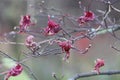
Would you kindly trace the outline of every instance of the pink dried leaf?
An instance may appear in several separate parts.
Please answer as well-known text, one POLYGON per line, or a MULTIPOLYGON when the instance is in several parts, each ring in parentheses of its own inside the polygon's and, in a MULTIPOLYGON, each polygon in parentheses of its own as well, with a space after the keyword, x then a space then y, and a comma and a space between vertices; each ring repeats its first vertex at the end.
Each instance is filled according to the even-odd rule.
POLYGON ((20 75, 23 70, 23 69, 22 65, 18 64, 15 65, 17 66, 15 66, 9 70, 5 76, 4 80, 8 80, 11 76, 16 76, 20 75))
POLYGON ((69 42, 71 41, 58 41, 58 45, 62 48, 62 51, 66 53, 64 60, 67 60, 70 56, 70 50, 72 47, 71 43, 69 42))
POLYGON ((37 47, 37 43, 34 41, 34 36, 30 35, 29 35, 25 41, 25 45, 29 48, 34 51, 37 47))
POLYGON ((53 35, 57 33, 61 30, 60 25, 58 24, 54 21, 50 19, 50 16, 48 16, 48 24, 46 28, 44 28, 44 31, 45 35, 53 35))
POLYGON ((100 72, 100 68, 104 66, 104 60, 102 59, 97 59, 95 62, 94 70, 99 74, 100 72))
POLYGON ((83 13, 85 14, 77 19, 79 20, 78 21, 80 25, 85 23, 89 21, 93 21, 95 18, 95 14, 91 11, 87 11, 83 13))
POLYGON ((29 15, 24 15, 26 16, 21 16, 21 19, 19 23, 19 30, 20 28, 19 33, 25 32, 28 27, 34 25, 36 23, 32 23, 31 18, 31 16, 29 15))
POLYGON ((84 15, 86 19, 86 20, 91 21, 89 20, 94 20, 95 18, 95 14, 91 11, 86 11, 84 14, 84 15))

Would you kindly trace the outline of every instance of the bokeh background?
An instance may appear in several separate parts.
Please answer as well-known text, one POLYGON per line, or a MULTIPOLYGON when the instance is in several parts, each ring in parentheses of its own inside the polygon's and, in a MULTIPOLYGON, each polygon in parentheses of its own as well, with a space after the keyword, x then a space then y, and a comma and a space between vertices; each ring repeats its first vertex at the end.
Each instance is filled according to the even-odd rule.
MULTIPOLYGON (((66 80, 71 77, 78 73, 83 73, 92 71, 94 67, 94 61, 98 58, 103 58, 105 61, 105 66, 100 70, 102 71, 115 70, 120 70, 120 52, 118 52, 109 47, 111 46, 109 45, 113 45, 114 42, 117 42, 116 48, 117 46, 120 50, 120 42, 108 33, 107 33, 96 36, 93 40, 89 41, 86 39, 81 40, 76 42, 75 46, 80 49, 82 49, 89 45, 88 44, 89 42, 92 43, 92 46, 86 54, 82 55, 73 50, 71 50, 71 55, 68 63, 62 60, 63 55, 52 55, 36 58, 31 58, 25 62, 23 63, 28 66, 32 69, 33 72, 39 80, 56 80, 52 77, 52 73, 55 72, 58 77, 64 76, 62 80, 66 80)), ((20 16, 22 15, 29 14, 33 16, 35 18, 32 18, 38 22, 37 27, 46 26, 47 20, 47 16, 41 16, 40 14, 40 10, 41 12, 39 5, 41 1, 39 0, 0 0, 0 41, 3 42, 5 38, 9 40, 9 41, 20 42, 24 42, 25 38, 28 35, 13 35, 15 34, 9 32, 13 31, 13 28, 19 24, 20 16)), ((79 4, 78 3, 80 0, 45 0, 45 5, 48 7, 53 7, 62 11, 65 13, 68 13, 77 17, 77 16, 81 16, 84 12, 79 8, 79 4)), ((22 58, 21 57, 21 56, 23 52, 27 52, 29 50, 23 45, 18 45, 4 44, 0 44, 0 50, 6 53, 16 59, 22 58)), ((98 10, 106 10, 106 5, 101 2, 93 0, 85 0, 81 0, 84 6, 87 6, 92 1, 92 3, 90 7, 90 10, 94 11, 97 15, 101 14, 96 11, 98 10)), ((120 79, 120 75, 115 75, 111 76, 101 76, 82 78, 78 80, 118 80, 120 79)), ((9 60, 7 62, 6 58, 1 55, 0 61, 1 65, 2 65, 1 70, 1 72, 8 69, 10 65, 10 63, 14 63, 9 60), (5 64, 6 62, 6 66, 2 64, 5 64)), ((111 19, 115 19, 118 23, 120 18, 120 13, 115 12, 117 11, 112 11, 109 15, 111 19)), ((29 79, 32 80, 32 78, 30 74, 29 75, 30 71, 25 70, 25 75, 29 77, 23 80, 29 79)), ((116 7, 120 9, 120 2, 119 0, 113 5, 116 7)), ((0 79, 3 80, 4 75, 0 75, 0 79)), ((18 79, 12 78, 9 80, 20 80, 18 79)), ((111 0, 112 3, 115 0, 111 0)))

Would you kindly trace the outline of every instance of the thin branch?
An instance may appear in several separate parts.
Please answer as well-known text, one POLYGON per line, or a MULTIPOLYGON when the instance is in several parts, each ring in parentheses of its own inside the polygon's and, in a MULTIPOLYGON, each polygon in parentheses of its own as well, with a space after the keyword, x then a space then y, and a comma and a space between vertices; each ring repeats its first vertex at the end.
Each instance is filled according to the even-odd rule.
POLYGON ((116 46, 112 46, 110 47, 119 52, 120 52, 120 50, 115 47, 116 46))
POLYGON ((7 44, 18 45, 24 45, 24 43, 20 43, 7 41, 8 42, 0 42, 0 44, 7 44))
POLYGON ((16 62, 17 62, 17 60, 10 56, 0 50, 0 54, 16 62))
POLYGON ((30 70, 29 74, 33 76, 32 77, 36 80, 38 80, 34 73, 29 67, 22 63, 22 65, 28 69, 29 72, 30 70))
POLYGON ((76 80, 80 78, 90 77, 94 76, 107 75, 113 75, 120 74, 120 70, 114 70, 110 71, 106 71, 100 72, 100 74, 95 73, 97 72, 93 72, 83 73, 77 74, 71 78, 67 79, 70 80, 76 80))

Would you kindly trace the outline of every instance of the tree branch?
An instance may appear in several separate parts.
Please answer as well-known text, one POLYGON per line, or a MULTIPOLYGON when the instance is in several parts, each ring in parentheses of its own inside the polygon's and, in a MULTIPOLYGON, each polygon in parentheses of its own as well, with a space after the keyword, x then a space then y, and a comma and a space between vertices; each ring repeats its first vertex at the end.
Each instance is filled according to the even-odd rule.
POLYGON ((97 72, 93 72, 83 73, 77 74, 71 78, 67 79, 70 80, 76 80, 80 78, 90 77, 94 76, 105 75, 113 75, 120 74, 120 70, 114 70, 110 71, 106 71, 100 72, 100 74, 95 73, 97 72))

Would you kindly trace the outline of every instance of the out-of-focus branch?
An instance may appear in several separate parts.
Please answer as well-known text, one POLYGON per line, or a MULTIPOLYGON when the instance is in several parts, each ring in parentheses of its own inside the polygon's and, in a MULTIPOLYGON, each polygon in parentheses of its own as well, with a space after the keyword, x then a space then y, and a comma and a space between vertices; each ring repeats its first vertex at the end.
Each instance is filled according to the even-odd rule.
POLYGON ((37 0, 27 0, 27 10, 26 14, 30 15, 31 16, 31 20, 36 23, 35 14, 35 1, 37 0))
POLYGON ((120 74, 120 70, 112 70, 110 71, 99 72, 101 73, 97 74, 96 72, 92 72, 84 73, 77 74, 71 78, 67 79, 70 80, 76 80, 82 78, 95 76, 106 75, 113 75, 120 74))
POLYGON ((34 7, 35 3, 35 0, 27 0, 27 14, 31 15, 33 18, 35 14, 35 8, 34 10, 35 5, 34 7))

